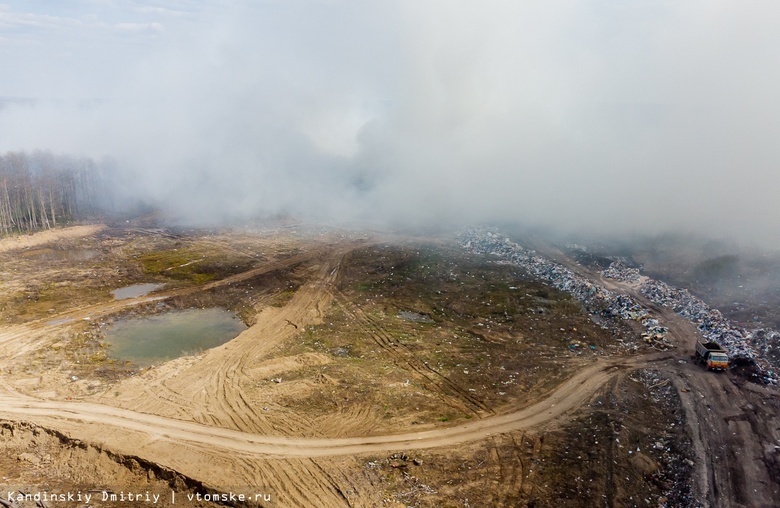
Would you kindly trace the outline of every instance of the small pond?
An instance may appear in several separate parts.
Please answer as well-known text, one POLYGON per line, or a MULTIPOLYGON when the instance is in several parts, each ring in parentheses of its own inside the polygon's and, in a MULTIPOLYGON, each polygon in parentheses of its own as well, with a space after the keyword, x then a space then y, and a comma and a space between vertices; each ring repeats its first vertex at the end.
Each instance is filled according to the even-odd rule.
POLYGON ((139 318, 132 318, 118 321, 106 329, 106 339, 111 345, 110 353, 112 357, 122 360, 129 360, 141 366, 146 366, 175 358, 187 354, 194 354, 203 350, 215 347, 230 341, 247 328, 245 324, 228 311, 219 308, 192 309, 139 318))
POLYGON ((147 283, 143 284, 138 284, 124 287, 111 291, 115 299, 117 300, 140 297, 164 286, 164 284, 154 283, 147 283))

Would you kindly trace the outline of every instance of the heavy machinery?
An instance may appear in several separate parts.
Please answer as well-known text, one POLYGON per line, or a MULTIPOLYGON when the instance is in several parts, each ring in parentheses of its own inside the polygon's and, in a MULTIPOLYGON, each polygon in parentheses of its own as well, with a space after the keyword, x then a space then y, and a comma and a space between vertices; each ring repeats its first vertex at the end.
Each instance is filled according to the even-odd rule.
POLYGON ((695 358, 698 362, 704 364, 708 370, 726 370, 729 366, 729 360, 727 352, 718 344, 715 342, 701 342, 697 341, 695 349, 695 358))

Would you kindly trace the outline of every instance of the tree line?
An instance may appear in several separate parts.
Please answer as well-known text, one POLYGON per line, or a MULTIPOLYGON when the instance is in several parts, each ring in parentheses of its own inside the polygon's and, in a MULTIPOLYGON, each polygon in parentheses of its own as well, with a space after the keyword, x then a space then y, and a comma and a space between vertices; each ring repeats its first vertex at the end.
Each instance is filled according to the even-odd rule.
POLYGON ((92 216, 97 213, 103 187, 102 169, 91 159, 54 155, 49 152, 37 151, 32 153, 20 152, 8 152, 0 155, 0 234, 20 233, 52 228, 60 224, 92 216))

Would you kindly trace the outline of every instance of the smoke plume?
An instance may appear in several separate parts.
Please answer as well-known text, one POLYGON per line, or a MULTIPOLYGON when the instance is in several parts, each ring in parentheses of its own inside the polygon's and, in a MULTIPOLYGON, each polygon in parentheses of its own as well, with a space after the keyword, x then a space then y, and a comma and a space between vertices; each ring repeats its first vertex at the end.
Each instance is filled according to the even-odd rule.
POLYGON ((681 2, 636 1, 625 4, 606 1, 523 2, 411 1, 350 2, 337 0, 213 2, 73 2, 71 7, 30 8, 41 2, 12 2, 0 9, 0 25, 5 27, 0 63, 18 71, 3 79, 2 97, 32 97, 34 101, 5 100, 0 111, 0 150, 39 149, 117 160, 117 181, 124 201, 143 200, 195 224, 234 221, 265 214, 286 213, 315 220, 376 222, 425 226, 480 221, 517 221, 571 230, 616 233, 691 231, 778 246, 780 218, 775 161, 780 160, 779 63, 780 32, 775 27, 780 5, 766 2, 737 3, 720 0, 681 2))

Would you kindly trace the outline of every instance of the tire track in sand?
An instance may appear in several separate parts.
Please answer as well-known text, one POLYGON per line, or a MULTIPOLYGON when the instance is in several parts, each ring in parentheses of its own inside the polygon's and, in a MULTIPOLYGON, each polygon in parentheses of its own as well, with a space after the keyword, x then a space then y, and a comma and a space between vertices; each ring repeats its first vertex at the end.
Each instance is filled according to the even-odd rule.
POLYGON ((433 389, 436 394, 447 404, 457 410, 481 416, 485 414, 494 414, 494 411, 449 378, 420 360, 407 346, 394 339, 391 333, 384 328, 380 323, 370 317, 360 308, 350 303, 348 297, 338 292, 336 301, 339 306, 377 346, 392 359, 393 363, 402 365, 411 370, 414 376, 433 389))
POLYGON ((115 434, 123 430, 154 437, 159 440, 206 448, 240 456, 315 457, 383 452, 395 450, 413 450, 454 445, 482 439, 491 435, 548 425, 562 419, 585 402, 618 371, 646 363, 648 359, 660 355, 649 355, 625 359, 598 360, 562 384, 546 398, 521 410, 468 422, 451 427, 393 435, 340 438, 305 438, 290 436, 264 435, 230 429, 207 426, 196 423, 87 402, 67 402, 38 400, 20 394, 4 393, 0 395, 1 415, 7 418, 31 420, 43 426, 69 433, 81 434, 90 428, 89 435, 101 435, 96 429, 102 428, 115 434))

